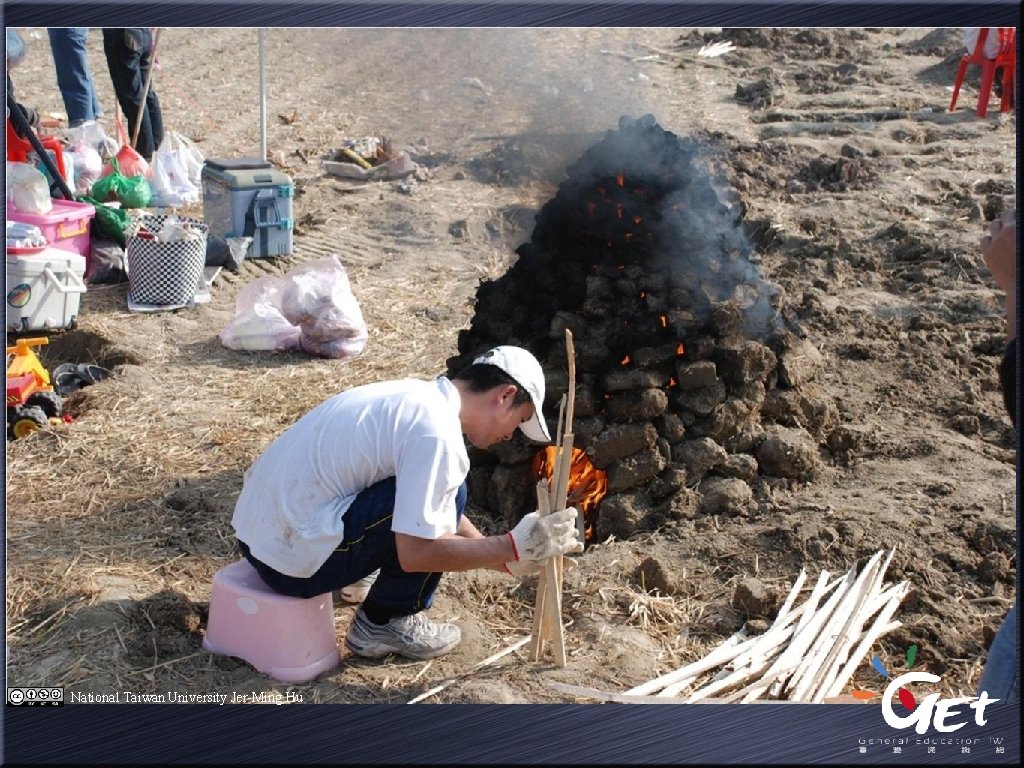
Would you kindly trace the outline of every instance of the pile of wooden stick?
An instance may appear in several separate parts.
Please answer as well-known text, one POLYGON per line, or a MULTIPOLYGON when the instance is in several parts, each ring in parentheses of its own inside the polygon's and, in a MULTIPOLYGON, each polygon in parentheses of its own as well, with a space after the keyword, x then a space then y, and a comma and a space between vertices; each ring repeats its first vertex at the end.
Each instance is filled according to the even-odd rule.
MULTIPOLYGON (((561 613, 561 594, 564 562, 562 555, 555 555, 545 561, 539 574, 529 655, 530 661, 539 661, 544 651, 545 643, 550 642, 555 664, 560 668, 564 668, 567 662, 561 613)), ((552 482, 543 477, 537 484, 538 513, 542 516, 566 508, 573 443, 573 421, 575 390, 575 357, 572 332, 565 329, 569 379, 567 395, 561 401, 552 482)))
POLYGON ((875 641, 902 625, 892 618, 909 590, 908 581, 886 586, 883 578, 896 550, 891 550, 885 560, 881 549, 872 556, 858 575, 855 565, 844 576, 831 581, 831 573, 823 571, 806 601, 798 606, 793 606, 806 580, 806 571, 802 570, 770 628, 761 635, 746 638, 741 634, 734 635, 705 658, 630 689, 626 694, 674 697, 689 689, 702 674, 721 666, 720 671, 707 683, 688 693, 685 699, 689 703, 713 696, 725 702, 749 702, 762 697, 801 702, 819 702, 839 696, 875 641))
POLYGON ((745 703, 761 699, 819 703, 842 698, 841 693, 877 639, 902 625, 892 618, 910 589, 907 581, 887 585, 883 578, 895 552, 893 548, 884 559, 882 549, 872 556, 858 575, 855 565, 845 575, 834 579, 828 571, 823 571, 804 603, 795 605, 808 575, 802 570, 770 627, 762 634, 749 637, 742 631, 729 638, 706 657, 629 689, 622 695, 571 686, 556 686, 577 695, 627 703, 709 702, 724 703, 745 703), (715 675, 694 690, 694 684, 716 669, 715 675))

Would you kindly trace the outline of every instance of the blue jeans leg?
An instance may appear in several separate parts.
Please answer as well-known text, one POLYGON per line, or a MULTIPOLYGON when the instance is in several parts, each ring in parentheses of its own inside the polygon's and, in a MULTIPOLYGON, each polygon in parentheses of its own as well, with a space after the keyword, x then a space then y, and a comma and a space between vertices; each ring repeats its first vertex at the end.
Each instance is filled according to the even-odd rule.
MULTIPOLYGON (((342 588, 379 569, 380 573, 363 604, 368 613, 385 621, 389 618, 413 614, 430 607, 442 573, 405 572, 399 564, 394 535, 391 529, 395 498, 395 478, 388 478, 371 486, 360 493, 345 514, 345 536, 338 546, 316 573, 307 578, 290 577, 278 572, 252 557, 246 544, 239 542, 242 553, 271 588, 283 594, 300 597, 310 597, 342 588)), ((463 483, 456 497, 456 516, 460 520, 467 502, 467 484, 463 483)))
POLYGON ((1019 637, 1017 631, 1017 606, 1015 602, 993 640, 978 688, 978 692, 985 691, 989 698, 998 699, 1002 702, 1013 702, 1018 700, 1019 676, 1017 663, 1019 648, 1019 637))
POLYGON ((68 117, 69 126, 73 127, 86 121, 93 120, 101 116, 102 112, 95 89, 87 58, 88 28, 48 28, 49 40, 58 84, 68 117))

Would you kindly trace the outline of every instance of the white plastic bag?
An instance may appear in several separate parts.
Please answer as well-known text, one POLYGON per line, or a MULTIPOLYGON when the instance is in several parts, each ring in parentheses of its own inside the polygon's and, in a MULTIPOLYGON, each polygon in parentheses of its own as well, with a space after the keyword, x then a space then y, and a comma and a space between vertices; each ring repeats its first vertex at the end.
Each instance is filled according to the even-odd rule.
POLYGON ((281 278, 267 276, 257 279, 241 288, 236 298, 235 317, 219 334, 220 342, 228 349, 258 351, 286 351, 298 348, 300 330, 283 317, 280 310, 283 283, 281 278))
POLYGON ((223 345, 232 349, 289 351, 301 348, 315 355, 336 359, 345 359, 362 353, 368 338, 368 330, 348 279, 346 271, 336 254, 298 267, 279 277, 260 278, 242 288, 237 296, 235 318, 218 334, 223 345))
POLYGON ((53 206, 48 183, 45 175, 34 166, 28 163, 8 162, 6 168, 7 198, 18 212, 36 214, 46 214, 50 212, 53 206))
POLYGON ((339 359, 355 356, 361 352, 368 338, 368 332, 360 308, 352 291, 345 268, 335 254, 326 258, 293 269, 285 276, 288 282, 282 294, 282 315, 302 330, 300 341, 304 349, 318 355, 339 359))
POLYGON ((185 178, 195 186, 199 188, 201 181, 201 173, 205 159, 198 147, 189 139, 179 133, 172 131, 167 133, 161 146, 173 155, 184 172, 185 178))
POLYGON ((116 155, 119 148, 118 142, 107 134, 102 125, 94 120, 90 120, 72 128, 65 129, 64 134, 67 143, 73 145, 85 144, 93 148, 99 155, 101 159, 101 169, 103 159, 116 155))
POLYGON ((190 140, 174 132, 168 132, 154 155, 151 165, 151 186, 153 193, 153 205, 163 207, 175 207, 198 202, 201 195, 199 185, 202 166, 204 161, 202 155, 190 140))
POLYGON ((73 153, 74 183, 76 194, 83 195, 89 194, 94 181, 99 178, 103 167, 103 161, 97 149, 83 139, 71 145, 70 152, 73 153))

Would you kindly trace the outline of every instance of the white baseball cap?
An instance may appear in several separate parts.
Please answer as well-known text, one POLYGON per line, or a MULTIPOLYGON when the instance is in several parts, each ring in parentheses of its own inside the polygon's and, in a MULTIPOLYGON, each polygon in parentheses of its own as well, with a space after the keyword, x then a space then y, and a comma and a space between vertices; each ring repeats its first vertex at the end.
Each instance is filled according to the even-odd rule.
POLYGON ((475 359, 472 363, 493 365, 503 370, 517 382, 529 395, 534 407, 534 414, 531 419, 518 425, 524 434, 534 441, 550 443, 551 439, 543 414, 543 406, 545 394, 545 377, 539 361, 527 350, 518 346, 504 345, 493 348, 475 359))

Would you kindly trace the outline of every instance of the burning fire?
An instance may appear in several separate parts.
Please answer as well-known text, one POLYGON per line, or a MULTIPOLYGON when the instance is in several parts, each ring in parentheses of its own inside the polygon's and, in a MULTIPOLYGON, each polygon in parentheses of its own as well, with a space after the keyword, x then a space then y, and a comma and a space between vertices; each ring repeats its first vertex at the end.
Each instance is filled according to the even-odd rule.
MULTIPOLYGON (((584 450, 573 447, 567 498, 567 506, 575 507, 584 519, 584 539, 587 543, 593 538, 597 508, 607 493, 607 473, 592 465, 584 450)), ((557 452, 557 447, 549 446, 536 453, 533 460, 533 471, 538 480, 545 477, 551 480, 557 452)))

